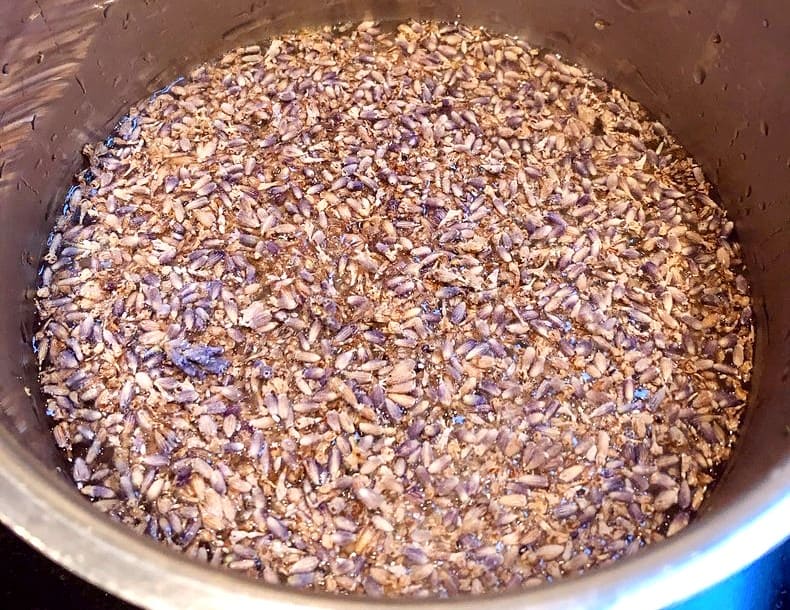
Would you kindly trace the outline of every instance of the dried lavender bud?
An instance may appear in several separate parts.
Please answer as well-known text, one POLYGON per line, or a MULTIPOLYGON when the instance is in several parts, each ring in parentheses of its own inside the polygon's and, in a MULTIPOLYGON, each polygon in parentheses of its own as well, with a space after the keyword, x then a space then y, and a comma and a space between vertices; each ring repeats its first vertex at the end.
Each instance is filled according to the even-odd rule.
POLYGON ((168 343, 166 347, 166 353, 171 363, 180 369, 188 376, 202 378, 208 373, 216 375, 224 374, 229 365, 229 361, 221 357, 224 352, 223 347, 214 347, 202 345, 190 345, 186 340, 179 340, 168 343))
POLYGON ((71 475, 84 496, 112 517, 197 559, 279 583, 351 594, 425 596, 491 592, 553 580, 624 557, 687 526, 726 459, 745 407, 753 353, 752 309, 733 228, 696 163, 643 108, 590 73, 517 40, 458 24, 409 22, 386 28, 370 23, 302 31, 231 51, 135 105, 106 142, 86 147, 89 166, 77 179, 45 250, 38 289, 40 381, 56 444, 72 462, 71 475))

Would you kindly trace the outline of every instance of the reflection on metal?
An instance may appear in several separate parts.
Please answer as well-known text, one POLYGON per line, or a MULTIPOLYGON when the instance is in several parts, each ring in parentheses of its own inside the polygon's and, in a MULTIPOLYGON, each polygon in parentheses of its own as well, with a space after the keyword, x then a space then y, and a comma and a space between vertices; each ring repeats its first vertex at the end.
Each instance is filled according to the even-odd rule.
MULTIPOLYGON (((43 128, 51 120, 60 100, 67 94, 68 90, 82 87, 79 74, 93 39, 93 33, 102 20, 102 15, 90 6, 77 0, 58 5, 54 10, 55 26, 51 21, 52 13, 44 8, 45 3, 34 3, 35 10, 19 23, 18 29, 5 32, 2 44, 4 73, 0 81, 0 142, 3 148, 4 180, 13 180, 19 170, 16 163, 26 146, 31 145, 31 131, 43 128)), ((75 138, 86 137, 80 129, 73 132, 75 138)), ((9 16, 4 23, 9 24, 9 16)))

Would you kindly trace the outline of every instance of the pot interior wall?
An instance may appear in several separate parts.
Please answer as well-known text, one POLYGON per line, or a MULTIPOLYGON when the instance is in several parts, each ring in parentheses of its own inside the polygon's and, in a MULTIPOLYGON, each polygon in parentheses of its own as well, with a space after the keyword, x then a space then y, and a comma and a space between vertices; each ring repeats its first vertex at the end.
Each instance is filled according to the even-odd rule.
POLYGON ((33 321, 30 297, 41 248, 70 183, 70 177, 81 163, 80 150, 84 143, 102 138, 130 104, 171 81, 190 67, 234 45, 266 39, 270 34, 304 25, 370 18, 432 17, 483 24, 502 32, 522 34, 533 43, 548 47, 597 71, 650 108, 703 164, 718 189, 735 223, 747 256, 759 334, 751 410, 728 473, 707 506, 711 509, 725 505, 788 459, 786 390, 790 384, 790 282, 786 282, 790 251, 786 246, 790 228, 790 152, 790 101, 787 70, 790 21, 782 0, 754 3, 730 0, 598 0, 581 3, 570 0, 437 1, 370 0, 280 1, 227 0, 223 2, 172 0, 167 2, 22 0, 0 7, 0 287, 0 422, 34 458, 54 470, 60 459, 53 446, 43 410, 28 397, 28 387, 35 397, 34 355, 29 346, 33 321))

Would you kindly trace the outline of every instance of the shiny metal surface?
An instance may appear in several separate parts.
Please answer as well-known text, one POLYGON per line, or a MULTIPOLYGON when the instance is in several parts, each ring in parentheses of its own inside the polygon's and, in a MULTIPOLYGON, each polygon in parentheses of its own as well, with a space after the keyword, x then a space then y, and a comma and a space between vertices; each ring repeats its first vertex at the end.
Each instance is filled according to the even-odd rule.
POLYGON ((0 518, 39 550, 97 585, 147 608, 292 608, 446 606, 476 608, 658 607, 686 597, 739 569, 790 535, 790 448, 788 394, 790 387, 790 202, 790 70, 790 9, 783 0, 594 0, 584 3, 567 0, 418 1, 414 0, 328 0, 320 4, 303 0, 227 0, 218 4, 203 0, 66 0, 20 0, 0 7, 0 309, 6 314, 0 318, 0 518), (752 405, 729 469, 694 523, 680 535, 603 570, 557 584, 505 596, 455 599, 449 602, 385 602, 314 595, 264 585, 191 562, 106 520, 65 481, 36 392, 31 348, 32 306, 28 300, 41 247, 79 161, 82 143, 101 138, 128 105, 220 50, 297 26, 366 18, 434 17, 480 23, 554 49, 597 70, 653 110, 703 164, 720 191, 744 246, 754 291, 758 337, 752 405))

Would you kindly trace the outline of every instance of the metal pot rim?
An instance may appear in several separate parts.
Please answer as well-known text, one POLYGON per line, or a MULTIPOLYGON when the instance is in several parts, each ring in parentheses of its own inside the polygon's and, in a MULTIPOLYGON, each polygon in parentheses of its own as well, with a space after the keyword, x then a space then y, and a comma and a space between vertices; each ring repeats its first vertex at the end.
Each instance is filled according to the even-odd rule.
POLYGON ((113 522, 92 507, 61 479, 31 458, 4 429, 0 434, 0 519, 35 548, 79 576, 132 603, 153 609, 191 608, 208 609, 231 604, 238 610, 257 608, 264 602, 269 609, 365 607, 392 608, 452 606, 472 610, 531 608, 547 609, 577 607, 656 608, 680 601, 743 568, 790 535, 790 457, 771 471, 751 492, 725 508, 705 516, 678 535, 605 568, 553 584, 522 591, 482 597, 461 596, 449 600, 377 600, 316 594, 260 583, 225 570, 204 565, 154 543, 113 522))

